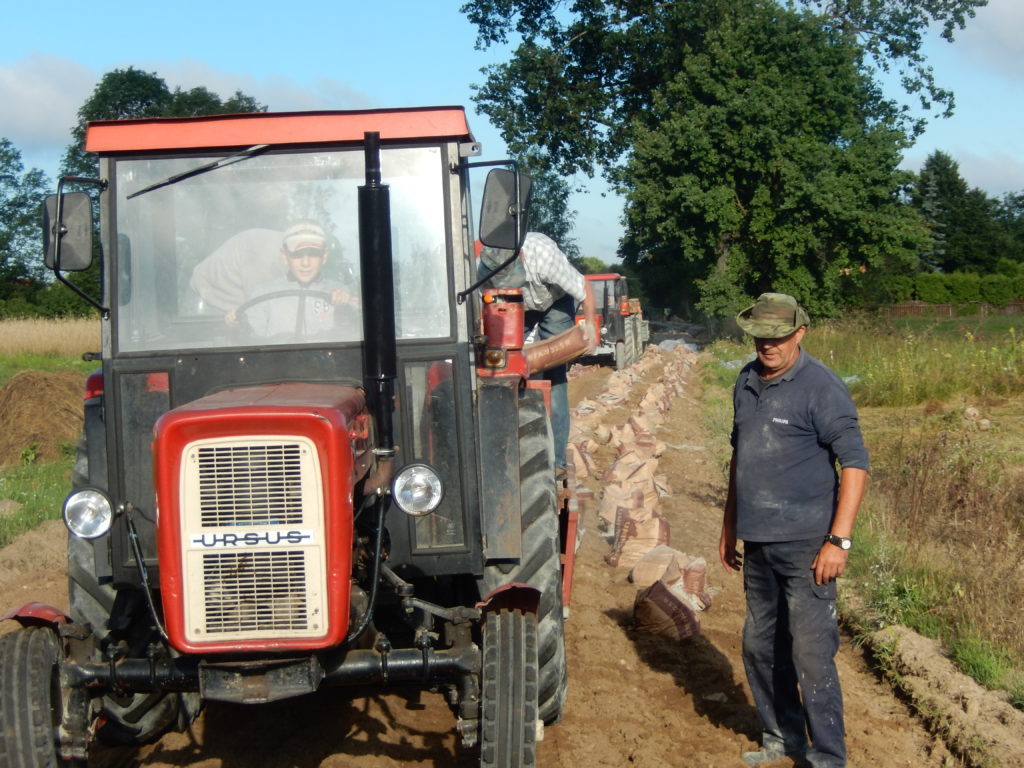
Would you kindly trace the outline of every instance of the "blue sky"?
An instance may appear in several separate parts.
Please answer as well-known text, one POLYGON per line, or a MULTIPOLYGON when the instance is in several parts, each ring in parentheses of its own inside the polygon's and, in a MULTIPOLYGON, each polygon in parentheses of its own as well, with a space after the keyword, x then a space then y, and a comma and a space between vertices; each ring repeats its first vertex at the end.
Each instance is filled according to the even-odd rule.
MULTIPOLYGON (((275 110, 336 109, 458 104, 466 106, 472 128, 488 160, 505 156, 505 148, 495 129, 472 108, 470 84, 482 82, 481 67, 504 58, 506 50, 475 51, 475 29, 458 10, 463 0, 375 0, 371 2, 300 0, 289 5, 182 0, 168 4, 97 0, 87 5, 54 0, 42 6, 14 2, 4 10, 5 38, 0 57, 0 137, 11 139, 27 166, 41 168, 53 178, 77 110, 105 72, 127 65, 158 73, 172 87, 205 86, 225 97, 239 89, 275 110)), ((966 182, 993 195, 1024 189, 1024 3, 1020 0, 991 0, 951 46, 934 34, 926 48, 938 83, 956 92, 957 110, 953 119, 935 120, 905 157, 905 166, 917 171, 928 154, 939 148, 954 157, 966 182)), ((576 195, 571 204, 578 212, 575 235, 583 254, 612 262, 620 232, 621 201, 601 194, 604 185, 594 181, 591 193, 576 195)))

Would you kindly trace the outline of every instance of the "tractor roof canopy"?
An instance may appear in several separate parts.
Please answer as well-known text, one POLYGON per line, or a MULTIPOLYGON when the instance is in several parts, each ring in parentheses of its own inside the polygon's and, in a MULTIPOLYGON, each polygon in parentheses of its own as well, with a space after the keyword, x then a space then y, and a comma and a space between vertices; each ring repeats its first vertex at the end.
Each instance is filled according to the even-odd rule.
POLYGON ((97 154, 184 149, 247 147, 264 144, 273 146, 326 143, 362 142, 365 132, 378 132, 382 141, 397 140, 453 140, 464 142, 474 142, 462 107, 422 107, 400 109, 239 114, 184 118, 155 118, 92 122, 87 127, 86 150, 97 154))

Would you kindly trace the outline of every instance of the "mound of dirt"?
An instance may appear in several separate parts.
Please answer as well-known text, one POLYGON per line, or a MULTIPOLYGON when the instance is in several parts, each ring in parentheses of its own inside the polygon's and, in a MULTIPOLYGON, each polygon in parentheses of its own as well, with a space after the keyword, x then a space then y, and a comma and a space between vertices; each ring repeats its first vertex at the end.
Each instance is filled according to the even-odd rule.
POLYGON ((75 445, 82 430, 84 375, 71 371, 46 372, 29 370, 20 372, 10 379, 0 392, 0 424, 4 425, 0 433, 0 465, 18 464, 30 458, 39 462, 61 458, 63 445, 75 445))

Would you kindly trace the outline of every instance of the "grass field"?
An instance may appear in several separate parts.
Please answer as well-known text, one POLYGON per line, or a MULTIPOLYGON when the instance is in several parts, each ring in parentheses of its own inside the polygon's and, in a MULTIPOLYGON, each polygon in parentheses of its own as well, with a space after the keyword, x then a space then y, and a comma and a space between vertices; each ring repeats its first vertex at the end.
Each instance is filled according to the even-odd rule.
MULTIPOLYGON (((872 464, 871 481, 855 533, 857 547, 844 580, 868 604, 871 622, 901 623, 942 642, 965 671, 987 686, 1005 689, 1018 707, 1024 708, 1024 625, 1017 621, 1017 607, 1024 592, 1024 571, 1017 550, 1024 541, 1024 384, 1024 336, 1009 318, 879 321, 864 318, 813 327, 804 340, 804 349, 829 365, 846 380, 858 406, 872 464)), ((721 341, 708 350, 716 361, 705 364, 708 426, 717 431, 721 461, 727 461, 727 431, 731 423, 731 391, 739 361, 750 358, 752 345, 721 341)))

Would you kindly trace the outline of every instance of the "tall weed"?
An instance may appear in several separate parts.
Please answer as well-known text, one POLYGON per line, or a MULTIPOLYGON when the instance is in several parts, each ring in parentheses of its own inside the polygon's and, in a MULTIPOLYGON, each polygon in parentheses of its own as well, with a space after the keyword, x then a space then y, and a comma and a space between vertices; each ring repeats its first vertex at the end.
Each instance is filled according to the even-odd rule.
POLYGON ((936 323, 892 324, 869 318, 860 318, 840 323, 827 323, 811 329, 805 338, 803 346, 849 381, 851 390, 859 405, 906 406, 934 400, 943 401, 956 397, 1012 397, 1024 390, 1024 336, 1019 329, 1000 323, 956 326, 936 323))
POLYGON ((98 352, 100 348, 100 322, 94 317, 84 318, 40 318, 6 319, 0 321, 0 357, 43 356, 78 358, 85 352, 98 352))

